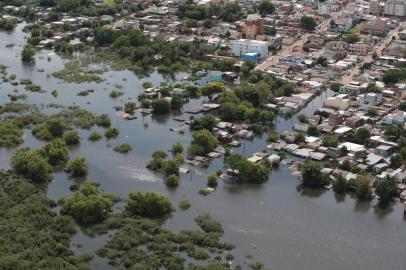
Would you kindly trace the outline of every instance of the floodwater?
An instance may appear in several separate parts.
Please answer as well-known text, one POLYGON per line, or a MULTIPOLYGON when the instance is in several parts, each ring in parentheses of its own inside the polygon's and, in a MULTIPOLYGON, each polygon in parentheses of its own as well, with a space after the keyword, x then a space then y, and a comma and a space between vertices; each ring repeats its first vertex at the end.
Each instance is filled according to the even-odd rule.
MULTIPOLYGON (((22 86, 13 86, 4 83, 0 83, 0 105, 9 101, 7 95, 16 90, 29 96, 25 102, 44 106, 50 102, 67 106, 75 104, 93 112, 110 114, 114 127, 120 128, 119 138, 110 141, 102 140, 92 143, 86 139, 91 131, 81 131, 82 142, 79 146, 71 148, 71 157, 81 155, 87 158, 90 172, 88 179, 99 182, 105 191, 126 197, 129 191, 156 191, 167 195, 176 206, 181 199, 189 199, 193 206, 186 212, 178 209, 166 223, 167 227, 175 231, 196 227, 193 220, 199 214, 208 212, 223 224, 225 231, 224 239, 238 246, 234 251, 235 263, 242 264, 246 270, 250 255, 275 270, 296 269, 308 270, 321 269, 339 270, 344 269, 383 269, 406 270, 406 223, 403 217, 403 206, 397 203, 385 210, 376 207, 376 200, 369 203, 359 203, 351 197, 336 197, 332 191, 318 192, 298 189, 298 181, 285 164, 272 172, 267 182, 261 185, 236 185, 220 182, 216 191, 206 197, 198 194, 198 190, 206 186, 206 176, 215 172, 222 167, 222 158, 213 160, 207 169, 197 168, 187 175, 182 175, 181 185, 176 190, 168 189, 162 181, 162 177, 147 170, 145 166, 154 150, 169 150, 171 145, 179 141, 187 147, 190 143, 190 132, 186 129, 184 134, 172 133, 169 128, 180 124, 172 119, 173 115, 158 117, 149 116, 131 121, 116 118, 114 107, 125 103, 130 98, 135 101, 142 90, 142 82, 151 81, 156 86, 172 79, 153 74, 148 78, 138 79, 133 73, 126 71, 110 71, 103 74, 105 81, 101 83, 72 84, 63 82, 48 75, 61 69, 66 61, 48 51, 39 52, 33 65, 21 64, 20 57, 24 36, 20 26, 12 33, 0 32, 0 63, 9 67, 8 74, 16 74, 18 79, 30 79, 44 89, 46 93, 33 93, 25 91, 22 86), (125 155, 115 153, 111 148, 122 143, 132 144, 133 151, 125 155), (124 95, 116 99, 110 98, 108 93, 120 85, 124 95), (77 96, 78 91, 95 89, 86 97, 77 96), (58 89, 59 96, 55 99, 49 92, 58 89), (17 46, 5 48, 11 42, 17 46)), ((72 240, 72 246, 78 252, 93 251, 102 246, 108 236, 94 237, 80 231, 72 240)), ((72 182, 63 172, 54 173, 54 180, 48 185, 48 197, 56 200, 69 194, 69 187, 72 182)), ((265 138, 258 137, 251 141, 247 141, 233 151, 249 156, 266 148, 265 138)), ((302 111, 310 116, 330 92, 324 92, 302 111)), ((296 119, 285 120, 280 117, 276 122, 277 131, 290 130, 296 119)), ((11 150, 0 149, 0 168, 8 169, 11 150)), ((95 256, 92 265, 94 269, 114 269, 103 259, 95 256)), ((43 145, 26 130, 24 146, 36 147, 43 145)), ((185 109, 201 103, 204 99, 191 101, 185 109)), ((186 74, 179 74, 175 79, 181 79, 186 74)))

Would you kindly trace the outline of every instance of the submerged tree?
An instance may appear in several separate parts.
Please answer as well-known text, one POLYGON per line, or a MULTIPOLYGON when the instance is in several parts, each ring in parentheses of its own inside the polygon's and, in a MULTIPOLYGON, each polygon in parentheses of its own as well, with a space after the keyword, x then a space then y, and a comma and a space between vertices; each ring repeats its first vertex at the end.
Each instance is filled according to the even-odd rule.
POLYGON ((129 195, 129 199, 127 204, 124 209, 131 215, 139 216, 143 217, 152 218, 161 218, 171 213, 173 209, 171 202, 165 197, 156 193, 152 192, 143 193, 139 192, 131 192, 129 195))
POLYGON ((89 182, 85 182, 83 186, 80 190, 75 192, 70 196, 59 201, 62 207, 61 209, 61 213, 67 215, 71 215, 79 224, 84 225, 89 225, 100 222, 107 218, 110 212, 113 205, 113 199, 101 193, 100 192, 97 184, 89 182))

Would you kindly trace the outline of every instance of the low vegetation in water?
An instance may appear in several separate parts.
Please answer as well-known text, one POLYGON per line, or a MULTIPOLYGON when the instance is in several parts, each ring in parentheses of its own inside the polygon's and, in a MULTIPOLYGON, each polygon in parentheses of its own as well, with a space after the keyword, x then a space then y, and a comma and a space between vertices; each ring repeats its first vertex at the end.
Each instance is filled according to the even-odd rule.
POLYGON ((116 152, 121 153, 127 153, 131 151, 132 149, 131 145, 127 144, 122 144, 120 145, 116 146, 112 149, 116 152))
POLYGON ((191 206, 191 204, 189 200, 181 200, 179 203, 179 207, 183 210, 189 209, 191 206))

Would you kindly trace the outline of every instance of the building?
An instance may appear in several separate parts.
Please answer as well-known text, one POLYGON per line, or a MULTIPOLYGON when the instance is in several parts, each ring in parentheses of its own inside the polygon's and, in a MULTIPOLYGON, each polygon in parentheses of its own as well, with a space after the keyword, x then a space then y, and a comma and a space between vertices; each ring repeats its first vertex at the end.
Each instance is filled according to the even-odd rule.
POLYGON ((352 27, 353 23, 353 19, 350 17, 342 17, 334 21, 336 23, 331 27, 333 28, 332 30, 336 32, 344 32, 348 30, 352 27))
POLYGON ((232 42, 232 52, 234 56, 238 56, 241 57, 246 54, 249 53, 258 53, 260 58, 265 58, 268 54, 268 42, 264 41, 260 41, 245 39, 241 39, 232 42))
POLYGON ((406 40, 394 40, 390 43, 389 48, 390 49, 398 49, 398 48, 402 49, 406 49, 406 40))
POLYGON ((365 34, 369 34, 377 36, 384 36, 387 34, 388 30, 386 25, 386 21, 382 19, 378 19, 378 20, 367 23, 365 26, 361 31, 361 33, 365 34))
POLYGON ((359 55, 367 55, 369 51, 369 45, 365 43, 361 42, 356 42, 358 43, 351 44, 349 45, 348 50, 350 54, 359 55))
POLYGON ((345 58, 347 54, 349 44, 343 41, 331 41, 326 43, 325 44, 323 53, 324 54, 322 55, 328 59, 333 59, 335 60, 345 58))
POLYGON ((258 14, 252 14, 248 15, 246 20, 245 21, 245 32, 246 38, 251 39, 255 39, 256 36, 264 33, 264 19, 258 14))
POLYGON ((369 93, 365 94, 359 95, 359 102, 362 106, 362 104, 372 106, 378 105, 382 103, 383 101, 383 95, 380 93, 369 93))
POLYGON ((406 16, 406 1, 404 0, 388 0, 385 5, 384 12, 385 15, 395 16, 399 16, 401 17, 406 16))
POLYGON ((369 3, 369 14, 374 15, 379 15, 380 13, 380 8, 379 1, 377 0, 370 0, 369 3))
POLYGON ((339 94, 339 95, 332 97, 327 98, 324 103, 325 106, 341 110, 345 110, 349 108, 350 104, 350 100, 346 94, 339 94))

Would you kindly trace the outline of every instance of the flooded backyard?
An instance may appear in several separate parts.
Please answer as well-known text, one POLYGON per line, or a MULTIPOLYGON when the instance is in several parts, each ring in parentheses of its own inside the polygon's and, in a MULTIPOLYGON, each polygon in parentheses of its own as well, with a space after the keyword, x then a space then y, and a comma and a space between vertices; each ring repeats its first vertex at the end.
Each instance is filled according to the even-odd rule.
MULTIPOLYGON (((105 113, 111 116, 113 127, 119 128, 120 134, 117 139, 91 142, 86 139, 92 130, 81 130, 81 144, 70 149, 70 157, 81 155, 87 159, 89 166, 88 180, 100 182, 104 191, 126 198, 130 191, 155 191, 167 195, 176 206, 180 200, 189 199, 193 207, 185 211, 177 209, 164 225, 175 231, 197 227, 193 219, 199 214, 208 213, 221 222, 225 231, 224 240, 237 245, 233 253, 236 262, 248 269, 247 263, 251 262, 250 256, 275 270, 294 269, 310 270, 316 269, 385 269, 406 270, 406 222, 403 215, 403 205, 398 203, 385 210, 376 207, 376 201, 361 204, 349 196, 338 197, 330 190, 318 192, 300 189, 298 180, 284 164, 272 172, 267 182, 260 185, 238 185, 220 182, 215 192, 203 197, 197 190, 206 187, 206 177, 223 167, 223 158, 214 159, 208 168, 195 168, 188 174, 183 174, 178 189, 168 189, 164 183, 161 175, 155 174, 145 167, 155 149, 168 151, 174 143, 181 142, 186 148, 190 143, 190 132, 187 128, 183 135, 168 130, 180 124, 172 119, 176 115, 150 116, 138 116, 137 120, 127 121, 116 116, 114 106, 121 106, 130 99, 137 102, 137 97, 143 90, 143 83, 149 81, 158 86, 163 82, 172 82, 182 78, 188 74, 179 74, 173 78, 165 78, 155 72, 148 78, 139 79, 131 71, 110 71, 100 75, 106 80, 100 83, 66 83, 53 77, 51 73, 63 69, 65 60, 49 51, 40 51, 35 58, 35 64, 25 66, 20 60, 21 45, 25 42, 21 24, 13 33, 0 32, 0 63, 8 67, 8 73, 17 75, 18 79, 29 79, 47 92, 35 93, 26 91, 22 85, 14 86, 4 83, 0 84, 0 104, 9 102, 8 94, 12 94, 14 89, 27 95, 26 103, 39 105, 46 112, 51 110, 46 105, 52 103, 68 106, 75 105, 95 113, 105 113), (124 155, 114 152, 113 147, 123 143, 131 144, 133 151, 124 155), (108 93, 118 87, 125 93, 113 100, 108 93), (87 96, 77 96, 78 92, 89 89, 96 90, 87 96), (50 94, 55 88, 58 92, 58 98, 50 94), (6 44, 19 44, 10 48, 6 44)), ((47 189, 49 198, 55 200, 70 194, 71 179, 64 172, 57 172, 47 189)), ((77 252, 94 251, 102 246, 108 236, 92 237, 80 231, 71 242, 77 252)), ((266 136, 245 142, 233 151, 247 157, 266 148, 266 136)), ((325 92, 310 103, 302 112, 310 116, 331 93, 325 92)), ((290 130, 297 120, 293 118, 286 120, 280 117, 274 122, 278 131, 290 130)), ((0 149, 0 168, 9 169, 10 156, 13 150, 0 149)), ((43 144, 26 130, 22 146, 37 147, 43 144)), ((92 263, 94 269, 115 269, 96 256, 92 263)), ((203 103, 203 99, 191 101, 184 106, 184 110, 203 103)), ((190 115, 180 113, 184 119, 190 115)))

